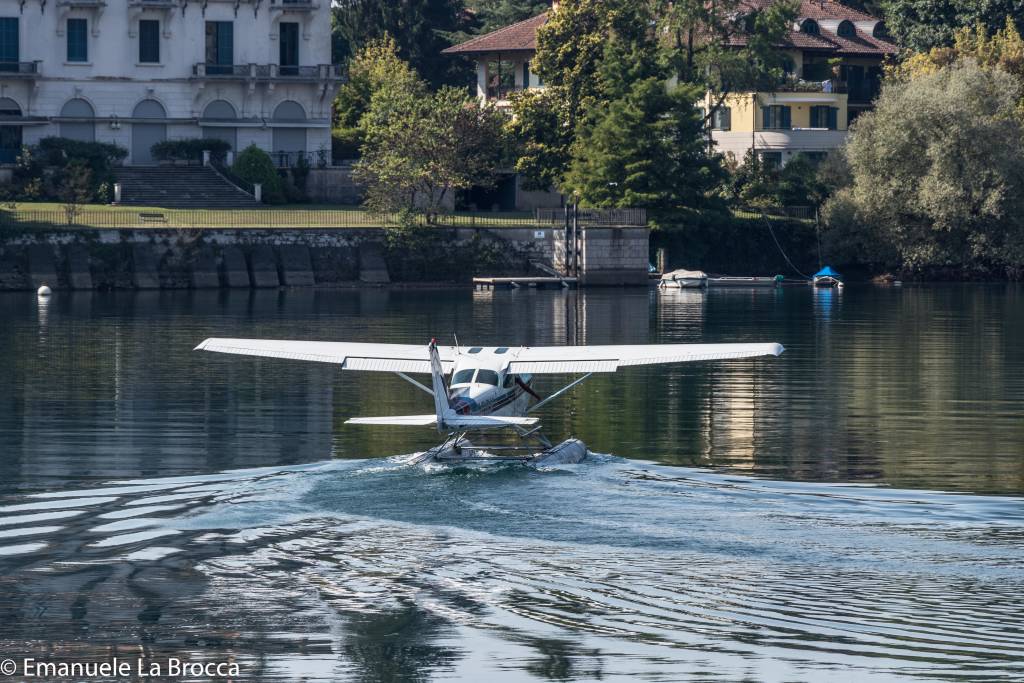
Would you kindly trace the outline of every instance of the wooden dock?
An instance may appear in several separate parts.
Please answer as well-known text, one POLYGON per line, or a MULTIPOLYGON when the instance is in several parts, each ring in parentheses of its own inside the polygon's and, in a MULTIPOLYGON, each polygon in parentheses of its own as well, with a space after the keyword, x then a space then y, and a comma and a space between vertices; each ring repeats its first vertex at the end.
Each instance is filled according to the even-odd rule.
POLYGON ((541 289, 548 288, 576 288, 578 283, 576 277, 534 276, 525 276, 521 277, 473 277, 473 284, 478 289, 508 289, 531 288, 541 289))

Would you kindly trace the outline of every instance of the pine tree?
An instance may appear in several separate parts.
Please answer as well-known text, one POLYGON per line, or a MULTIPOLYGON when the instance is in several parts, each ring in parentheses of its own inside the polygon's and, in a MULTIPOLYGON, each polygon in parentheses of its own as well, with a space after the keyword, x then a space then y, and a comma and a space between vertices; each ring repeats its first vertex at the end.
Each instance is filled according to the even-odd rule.
POLYGON ((604 106, 593 124, 586 128, 573 147, 574 157, 566 177, 565 188, 576 193, 584 204, 600 207, 643 207, 662 213, 685 208, 702 208, 707 204, 710 191, 722 180, 723 173, 717 159, 707 155, 703 135, 703 115, 693 104, 702 94, 695 86, 680 86, 669 91, 663 79, 654 76, 630 83, 625 94, 604 106))

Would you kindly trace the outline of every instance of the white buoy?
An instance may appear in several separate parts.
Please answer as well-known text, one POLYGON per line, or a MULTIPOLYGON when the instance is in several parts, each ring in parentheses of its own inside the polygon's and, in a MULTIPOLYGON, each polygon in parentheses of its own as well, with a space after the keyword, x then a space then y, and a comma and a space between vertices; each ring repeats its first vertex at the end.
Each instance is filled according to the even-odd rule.
POLYGON ((49 297, 52 293, 51 288, 45 284, 43 284, 38 288, 37 293, 38 297, 44 298, 49 297))

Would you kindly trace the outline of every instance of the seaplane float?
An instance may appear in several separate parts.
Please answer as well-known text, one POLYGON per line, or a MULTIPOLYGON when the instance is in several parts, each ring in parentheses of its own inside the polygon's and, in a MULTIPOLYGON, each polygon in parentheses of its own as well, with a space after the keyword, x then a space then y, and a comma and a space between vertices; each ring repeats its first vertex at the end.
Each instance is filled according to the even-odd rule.
POLYGON ((413 345, 310 341, 210 338, 198 345, 195 350, 242 355, 328 363, 350 371, 391 372, 433 397, 434 413, 419 415, 350 418, 346 424, 423 427, 433 426, 446 439, 439 445, 410 457, 409 463, 461 464, 471 462, 515 462, 538 466, 578 463, 587 456, 587 447, 579 440, 572 437, 555 445, 542 433, 538 418, 529 415, 560 397, 596 373, 612 373, 629 366, 727 360, 780 355, 785 349, 776 343, 685 344, 527 347, 439 346, 434 339, 427 345, 413 345), (543 399, 532 387, 536 375, 581 375, 543 399), (430 374, 430 387, 413 378, 411 374, 430 374))

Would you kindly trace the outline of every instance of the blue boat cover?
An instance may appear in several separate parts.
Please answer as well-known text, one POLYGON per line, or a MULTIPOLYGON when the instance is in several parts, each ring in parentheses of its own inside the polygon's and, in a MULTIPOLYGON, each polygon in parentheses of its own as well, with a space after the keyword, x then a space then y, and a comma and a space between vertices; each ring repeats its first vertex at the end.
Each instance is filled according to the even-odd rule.
POLYGON ((832 277, 837 279, 841 278, 840 274, 832 269, 831 267, 827 266, 821 270, 813 276, 814 278, 825 277, 832 277))

